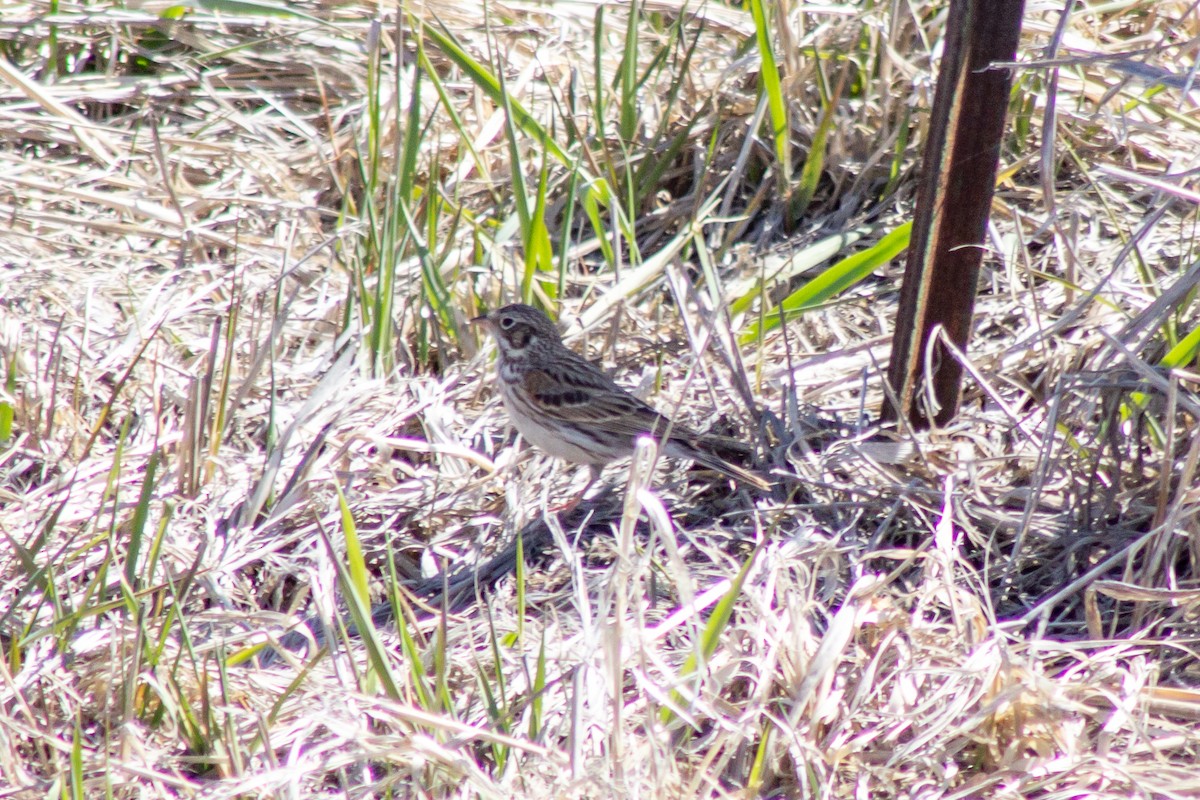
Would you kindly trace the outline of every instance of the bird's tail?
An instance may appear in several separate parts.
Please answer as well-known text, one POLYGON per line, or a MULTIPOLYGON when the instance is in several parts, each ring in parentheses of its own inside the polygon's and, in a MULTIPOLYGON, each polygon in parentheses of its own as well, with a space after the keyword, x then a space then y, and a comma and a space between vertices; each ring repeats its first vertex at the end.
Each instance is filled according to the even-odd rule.
POLYGON ((748 469, 732 463, 685 440, 673 438, 666 449, 666 455, 688 458, 707 468, 717 471, 740 483, 765 491, 771 489, 771 483, 762 476, 748 469))

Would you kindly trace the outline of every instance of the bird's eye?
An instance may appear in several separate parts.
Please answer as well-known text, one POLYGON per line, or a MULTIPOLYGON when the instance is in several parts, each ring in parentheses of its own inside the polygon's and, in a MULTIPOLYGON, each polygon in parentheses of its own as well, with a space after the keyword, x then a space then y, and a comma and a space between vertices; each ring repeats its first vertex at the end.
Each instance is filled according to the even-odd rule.
POLYGON ((515 319, 510 316, 502 316, 499 323, 502 329, 507 330, 511 329, 515 324, 515 319))

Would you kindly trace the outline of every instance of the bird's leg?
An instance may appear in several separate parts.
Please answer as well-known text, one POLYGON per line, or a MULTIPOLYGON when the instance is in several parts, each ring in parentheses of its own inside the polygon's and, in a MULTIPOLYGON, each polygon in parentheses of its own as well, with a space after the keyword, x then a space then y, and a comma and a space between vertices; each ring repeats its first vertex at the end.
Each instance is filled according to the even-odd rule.
POLYGON ((580 492, 571 500, 564 504, 550 509, 553 512, 569 512, 574 510, 584 498, 587 492, 598 480, 602 472, 602 467, 598 465, 588 465, 590 476, 588 482, 580 492))

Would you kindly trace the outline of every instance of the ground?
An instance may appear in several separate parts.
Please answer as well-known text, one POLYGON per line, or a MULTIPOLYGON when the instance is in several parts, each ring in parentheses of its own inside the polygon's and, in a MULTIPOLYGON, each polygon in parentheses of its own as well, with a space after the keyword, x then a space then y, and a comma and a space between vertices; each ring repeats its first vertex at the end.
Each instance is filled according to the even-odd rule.
POLYGON ((1191 87, 1200 17, 1181 1, 1078 5, 1059 31, 1061 7, 1028 3, 959 419, 933 432, 877 428, 903 258, 884 251, 909 218, 944 21, 942 3, 767 7, 769 36, 758 37, 752 8, 650 2, 638 9, 587 3, 320 4, 33 3, 6 5, 0 66, 0 351, 6 376, 0 399, 0 771, 10 797, 469 796, 1189 797, 1198 794, 1197 564, 1196 230, 1197 90, 1191 87), (757 493, 683 462, 617 463, 574 512, 554 511, 585 478, 515 439, 490 383, 494 352, 466 320, 520 297, 551 310, 575 347, 655 406, 693 427, 746 444, 776 487, 757 493), (770 316, 855 253, 875 254, 870 275, 772 325, 770 316), (787 114, 786 147, 771 135, 774 90, 787 114))

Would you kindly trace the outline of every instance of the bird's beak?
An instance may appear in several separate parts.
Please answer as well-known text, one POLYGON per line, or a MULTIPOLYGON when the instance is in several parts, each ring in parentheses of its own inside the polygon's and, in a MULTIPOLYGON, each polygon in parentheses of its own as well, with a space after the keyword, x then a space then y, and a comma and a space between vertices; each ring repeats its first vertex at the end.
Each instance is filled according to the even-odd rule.
POLYGON ((484 314, 473 318, 468 322, 472 325, 481 325, 486 328, 490 328, 491 321, 488 315, 484 314))

